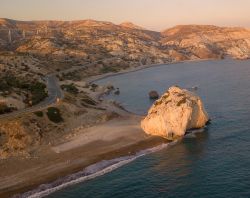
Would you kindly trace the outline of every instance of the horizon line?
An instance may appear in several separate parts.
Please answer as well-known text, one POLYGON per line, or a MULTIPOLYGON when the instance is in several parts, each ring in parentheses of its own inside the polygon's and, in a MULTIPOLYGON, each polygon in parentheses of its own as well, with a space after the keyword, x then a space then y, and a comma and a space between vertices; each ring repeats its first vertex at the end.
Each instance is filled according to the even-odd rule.
POLYGON ((88 21, 92 21, 108 23, 119 26, 123 23, 132 23, 132 24, 142 28, 145 30, 153 31, 157 32, 161 32, 166 30, 169 29, 180 26, 211 26, 225 28, 243 28, 247 30, 250 30, 250 27, 244 26, 236 26, 220 25, 197 23, 176 24, 176 25, 169 26, 162 30, 153 30, 145 27, 133 22, 128 20, 124 20, 124 21, 120 23, 116 23, 111 21, 94 19, 93 18, 77 19, 68 20, 56 19, 33 19, 29 20, 23 19, 17 19, 5 17, 0 17, 0 19, 9 20, 20 22, 73 22, 88 21))

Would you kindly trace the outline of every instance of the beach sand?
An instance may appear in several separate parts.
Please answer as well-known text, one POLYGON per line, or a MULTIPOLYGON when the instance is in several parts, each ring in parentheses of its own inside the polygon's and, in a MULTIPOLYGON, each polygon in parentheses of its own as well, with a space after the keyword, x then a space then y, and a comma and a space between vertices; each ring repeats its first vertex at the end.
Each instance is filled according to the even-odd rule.
POLYGON ((168 141, 159 137, 148 136, 140 129, 140 124, 141 116, 130 115, 116 118, 103 124, 86 129, 82 129, 78 135, 65 143, 51 147, 47 147, 41 148, 35 158, 28 158, 24 159, 18 158, 14 158, 0 161, 0 197, 3 198, 11 196, 18 193, 22 193, 33 189, 44 183, 48 183, 67 175, 83 170, 86 167, 92 164, 105 160, 113 159, 118 157, 130 155, 141 150, 154 147, 168 141))

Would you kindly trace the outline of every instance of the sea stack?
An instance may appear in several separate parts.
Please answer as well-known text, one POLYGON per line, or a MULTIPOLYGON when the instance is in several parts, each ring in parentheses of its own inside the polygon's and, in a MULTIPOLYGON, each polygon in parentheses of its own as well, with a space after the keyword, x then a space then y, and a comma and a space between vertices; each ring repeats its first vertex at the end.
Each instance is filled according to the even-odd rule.
POLYGON ((184 136, 187 130, 195 128, 201 128, 205 126, 209 120, 209 116, 204 108, 203 103, 200 98, 196 94, 185 89, 182 89, 176 86, 173 86, 153 104, 149 111, 147 116, 141 121, 141 126, 144 131, 148 134, 152 135, 161 136, 170 139, 174 139, 178 137, 184 136))

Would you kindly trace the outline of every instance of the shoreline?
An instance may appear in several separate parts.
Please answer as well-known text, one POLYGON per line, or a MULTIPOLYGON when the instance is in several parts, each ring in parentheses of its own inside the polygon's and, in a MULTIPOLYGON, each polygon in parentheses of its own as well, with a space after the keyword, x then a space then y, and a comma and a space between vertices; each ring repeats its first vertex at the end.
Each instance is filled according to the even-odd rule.
MULTIPOLYGON (((99 161, 96 163, 90 165, 75 173, 68 175, 50 183, 44 184, 33 190, 27 192, 21 195, 23 197, 30 197, 34 198, 39 197, 44 197, 71 186, 91 180, 104 175, 132 162, 137 159, 149 154, 165 149, 170 146, 178 142, 176 141, 172 141, 174 142, 168 142, 157 145, 151 148, 151 147, 136 151, 132 154, 130 153, 126 155, 117 157, 112 159, 106 159, 99 161)), ((142 146, 139 142, 138 147, 142 146)))
POLYGON ((90 128, 87 132, 82 134, 82 137, 77 136, 72 142, 73 147, 68 147, 62 144, 54 147, 64 146, 63 151, 57 152, 51 148, 44 148, 43 152, 40 152, 39 156, 35 158, 21 159, 9 159, 0 162, 0 197, 2 198, 15 196, 20 198, 22 194, 37 188, 41 185, 44 184, 52 183, 57 180, 78 172, 89 166, 105 160, 112 160, 121 157, 129 156, 146 149, 153 148, 162 144, 169 143, 169 141, 163 138, 145 135, 138 125, 141 118, 137 116, 131 116, 117 118, 106 123, 90 128), (106 133, 100 138, 102 131, 109 132, 106 136, 106 133), (74 143, 80 138, 81 145, 74 143))
POLYGON ((114 73, 107 73, 94 76, 90 77, 85 80, 88 83, 93 83, 100 80, 111 77, 116 76, 122 75, 124 74, 136 72, 142 70, 156 67, 160 67, 165 65, 165 66, 169 65, 180 64, 192 62, 197 62, 219 60, 225 60, 223 59, 218 59, 213 58, 209 59, 204 59, 188 60, 180 61, 165 63, 152 64, 146 65, 141 65, 137 67, 130 68, 114 73))

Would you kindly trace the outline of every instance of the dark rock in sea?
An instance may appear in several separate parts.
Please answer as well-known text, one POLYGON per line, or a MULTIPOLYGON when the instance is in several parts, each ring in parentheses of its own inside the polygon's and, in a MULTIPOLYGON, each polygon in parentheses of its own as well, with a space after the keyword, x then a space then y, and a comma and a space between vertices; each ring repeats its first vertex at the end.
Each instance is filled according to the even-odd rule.
POLYGON ((158 92, 153 90, 154 91, 150 91, 149 94, 149 98, 154 100, 159 98, 159 96, 158 92))
POLYGON ((115 95, 119 95, 120 93, 120 91, 118 87, 114 93, 115 95))
POLYGON ((107 85, 107 89, 112 90, 114 90, 115 89, 113 85, 107 85))
POLYGON ((192 89, 196 91, 197 89, 198 91, 198 86, 193 86, 192 89))

